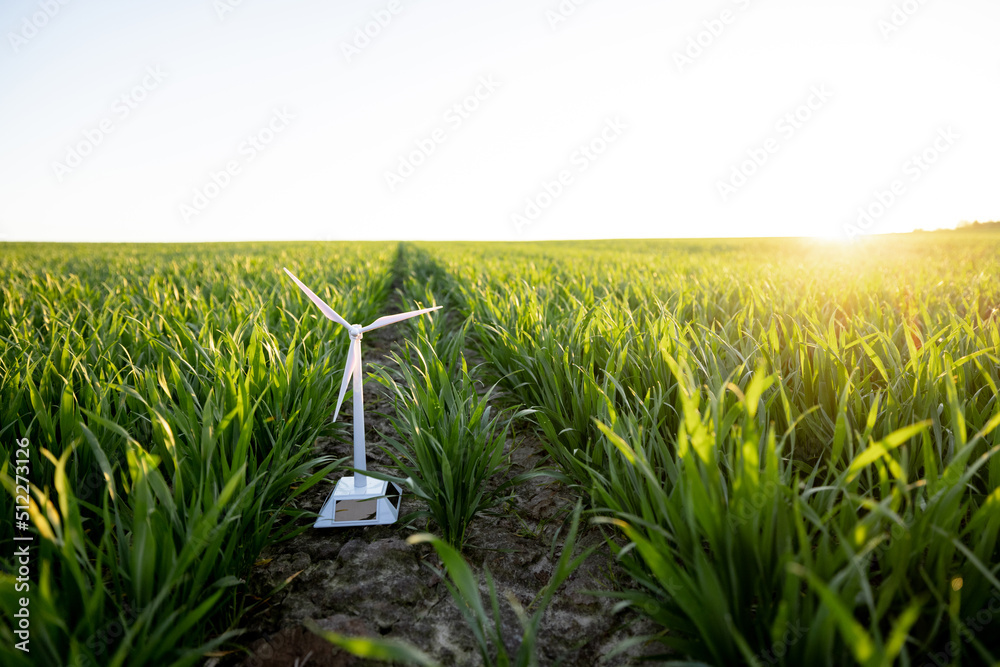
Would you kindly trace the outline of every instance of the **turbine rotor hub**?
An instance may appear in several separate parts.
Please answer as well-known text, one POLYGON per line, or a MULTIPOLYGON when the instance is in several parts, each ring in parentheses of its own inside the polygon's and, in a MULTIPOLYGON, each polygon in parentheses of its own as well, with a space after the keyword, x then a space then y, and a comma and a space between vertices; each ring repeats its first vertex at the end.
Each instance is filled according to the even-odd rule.
POLYGON ((359 340, 363 338, 362 326, 356 324, 350 326, 349 331, 350 336, 352 340, 358 339, 359 340))

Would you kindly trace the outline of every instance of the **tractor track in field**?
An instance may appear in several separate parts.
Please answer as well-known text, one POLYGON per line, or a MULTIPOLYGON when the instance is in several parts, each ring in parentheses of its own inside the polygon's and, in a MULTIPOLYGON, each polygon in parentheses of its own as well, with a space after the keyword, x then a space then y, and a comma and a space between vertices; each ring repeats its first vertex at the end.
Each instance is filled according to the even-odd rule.
MULTIPOLYGON (((439 576, 424 564, 442 569, 436 554, 429 545, 409 545, 404 539, 417 530, 435 531, 420 520, 416 526, 393 525, 336 529, 308 529, 299 536, 266 549, 247 578, 249 612, 240 625, 247 631, 237 641, 250 650, 208 660, 207 667, 251 667, 356 666, 381 664, 346 654, 304 628, 303 622, 310 618, 321 628, 343 634, 402 639, 417 646, 444 665, 482 665, 473 636, 439 576)), ((514 654, 521 636, 520 625, 505 596, 510 593, 527 609, 550 578, 562 546, 552 549, 553 541, 569 519, 576 497, 563 485, 536 478, 516 487, 514 499, 491 515, 477 517, 472 523, 464 555, 479 573, 486 564, 496 580, 507 650, 514 654)), ((539 664, 593 665, 609 655, 619 642, 631 637, 656 633, 657 628, 631 611, 613 614, 614 600, 586 594, 588 590, 613 589, 628 580, 602 544, 562 586, 545 615, 538 638, 539 664)), ((391 430, 390 422, 380 414, 392 412, 392 402, 384 387, 370 379, 364 389, 369 468, 385 471, 390 461, 379 446, 386 444, 379 433, 391 430)), ((508 438, 507 451, 512 451, 512 476, 534 468, 544 459, 542 447, 530 429, 516 423, 508 438)), ((390 351, 401 343, 405 329, 388 327, 365 334, 365 364, 391 365, 390 351)), ((353 455, 349 427, 341 439, 321 438, 315 443, 316 453, 342 459, 353 455)), ((332 481, 307 491, 294 502, 295 508, 318 511, 332 489, 332 481)), ((658 651, 658 647, 640 646, 610 658, 606 664, 629 664, 658 651)), ((578 549, 604 542, 597 527, 582 526, 578 549)), ((404 494, 401 516, 418 508, 414 497, 404 494)), ((350 425, 353 405, 346 400, 340 421, 350 425)), ((471 366, 480 361, 474 350, 467 351, 471 366)))

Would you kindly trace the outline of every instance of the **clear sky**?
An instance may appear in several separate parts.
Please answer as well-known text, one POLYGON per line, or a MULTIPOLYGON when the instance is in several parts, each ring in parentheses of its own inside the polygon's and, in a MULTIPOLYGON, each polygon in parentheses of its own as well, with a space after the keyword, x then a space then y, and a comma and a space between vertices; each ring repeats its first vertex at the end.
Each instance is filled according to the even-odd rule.
POLYGON ((714 1, 584 0, 169 0, 2 0, 0 15, 0 240, 165 241, 269 239, 513 239, 809 235, 848 237, 1000 218, 1000 39, 1000 4, 993 0, 718 0, 714 1))

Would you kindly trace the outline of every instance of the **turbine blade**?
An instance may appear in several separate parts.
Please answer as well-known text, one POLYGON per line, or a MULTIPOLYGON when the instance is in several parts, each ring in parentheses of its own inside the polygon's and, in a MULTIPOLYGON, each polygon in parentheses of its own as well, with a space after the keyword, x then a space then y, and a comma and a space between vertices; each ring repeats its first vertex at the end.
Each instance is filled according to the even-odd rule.
POLYGON ((337 405, 335 410, 334 421, 336 422, 339 416, 339 411, 341 407, 347 388, 356 369, 355 348, 354 340, 349 347, 349 351, 346 363, 337 405))
POLYGON ((388 316, 380 317, 371 324, 362 328, 362 333, 396 323, 418 316, 441 309, 442 305, 437 307, 429 308, 388 316))
POLYGON ((340 324, 349 329, 350 325, 337 313, 328 305, 324 302, 306 286, 293 274, 285 267, 284 270, 315 305, 317 305, 326 317, 331 320, 340 324))

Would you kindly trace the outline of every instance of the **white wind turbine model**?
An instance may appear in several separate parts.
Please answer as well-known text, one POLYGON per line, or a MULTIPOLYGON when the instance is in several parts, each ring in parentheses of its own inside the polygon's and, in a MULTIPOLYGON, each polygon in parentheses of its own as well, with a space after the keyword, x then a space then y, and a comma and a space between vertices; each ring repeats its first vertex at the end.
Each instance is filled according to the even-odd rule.
POLYGON ((379 318, 367 326, 351 325, 302 283, 298 278, 285 268, 286 273, 327 318, 345 327, 349 332, 351 341, 334 418, 336 422, 349 383, 353 376, 354 463, 355 475, 341 478, 323 507, 314 527, 338 527, 391 524, 397 521, 402 490, 394 483, 373 479, 363 474, 366 468, 361 341, 364 333, 437 310, 442 307, 428 308, 379 318))

